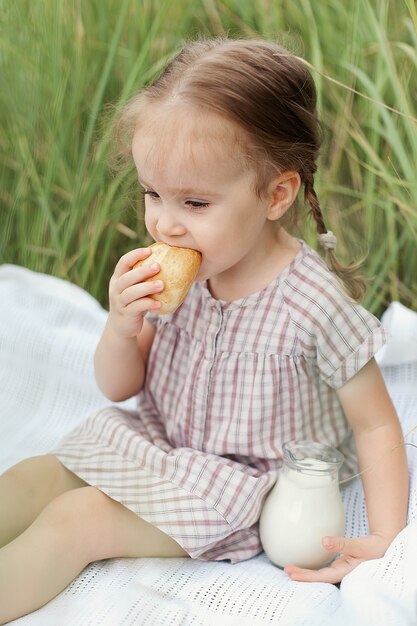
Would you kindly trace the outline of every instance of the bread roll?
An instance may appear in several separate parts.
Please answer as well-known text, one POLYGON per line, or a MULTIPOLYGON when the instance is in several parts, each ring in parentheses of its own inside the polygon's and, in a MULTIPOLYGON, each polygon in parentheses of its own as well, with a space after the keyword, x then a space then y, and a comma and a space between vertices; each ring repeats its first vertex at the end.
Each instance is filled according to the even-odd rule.
POLYGON ((201 253, 193 249, 170 246, 162 242, 157 242, 148 247, 153 251, 151 255, 145 259, 136 263, 134 267, 145 265, 149 265, 156 262, 160 265, 160 273, 146 280, 151 281, 157 279, 161 279, 164 283, 164 287, 163 292, 149 296, 161 303, 161 307, 154 311, 159 314, 173 313, 183 302, 199 270, 201 263, 201 253))

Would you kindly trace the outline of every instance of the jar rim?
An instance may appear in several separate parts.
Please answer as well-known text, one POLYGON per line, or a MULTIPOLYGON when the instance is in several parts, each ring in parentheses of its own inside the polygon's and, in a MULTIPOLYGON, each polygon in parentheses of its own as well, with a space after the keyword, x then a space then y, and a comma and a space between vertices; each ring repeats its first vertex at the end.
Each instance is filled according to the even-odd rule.
POLYGON ((283 457, 285 462, 294 469, 310 472, 316 474, 320 474, 338 471, 344 462, 344 456, 342 452, 330 445, 310 440, 292 440, 283 443, 283 457))

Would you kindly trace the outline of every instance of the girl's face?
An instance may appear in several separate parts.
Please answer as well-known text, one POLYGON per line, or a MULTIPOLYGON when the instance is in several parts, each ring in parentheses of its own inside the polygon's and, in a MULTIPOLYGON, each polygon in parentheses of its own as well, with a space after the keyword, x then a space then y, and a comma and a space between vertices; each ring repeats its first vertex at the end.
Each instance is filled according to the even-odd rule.
POLYGON ((154 239, 172 245, 196 249, 202 253, 202 264, 197 280, 209 279, 211 287, 232 284, 244 279, 247 272, 254 269, 259 261, 271 247, 275 237, 276 229, 270 217, 270 201, 266 198, 261 200, 254 191, 255 174, 245 168, 239 155, 242 148, 238 139, 230 130, 231 124, 216 115, 199 115, 184 109, 175 108, 175 115, 164 115, 164 109, 158 107, 149 123, 148 116, 146 128, 137 130, 133 138, 132 152, 139 179, 145 195, 145 221, 147 229, 154 239))

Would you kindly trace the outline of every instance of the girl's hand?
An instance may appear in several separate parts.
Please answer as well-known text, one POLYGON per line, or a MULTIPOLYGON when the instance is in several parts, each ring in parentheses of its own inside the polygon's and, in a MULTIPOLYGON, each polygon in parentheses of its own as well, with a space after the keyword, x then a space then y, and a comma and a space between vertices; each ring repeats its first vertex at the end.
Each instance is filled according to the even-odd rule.
POLYGON ((139 248, 131 251, 121 257, 117 264, 109 285, 109 322, 117 336, 124 338, 130 338, 136 336, 142 329, 144 316, 147 310, 157 310, 161 304, 148 296, 162 291, 164 286, 162 282, 157 280, 146 282, 145 281, 160 272, 160 267, 157 263, 132 269, 137 262, 146 258, 152 253, 148 248, 139 248))
POLYGON ((305 569, 295 566, 287 566, 284 570, 292 580, 303 582, 318 582, 337 583, 341 581, 344 576, 350 572, 363 561, 379 558, 383 556, 390 543, 386 538, 376 534, 372 534, 367 536, 356 538, 334 537, 324 537, 322 543, 324 548, 330 552, 341 554, 330 565, 318 570, 313 570, 305 569))

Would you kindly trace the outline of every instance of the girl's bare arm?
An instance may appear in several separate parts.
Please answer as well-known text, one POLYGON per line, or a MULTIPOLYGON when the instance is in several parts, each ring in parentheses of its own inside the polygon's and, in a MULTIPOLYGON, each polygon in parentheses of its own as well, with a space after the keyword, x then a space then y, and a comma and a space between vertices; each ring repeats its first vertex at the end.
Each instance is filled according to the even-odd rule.
POLYGON ((146 366, 155 331, 153 326, 145 320, 141 331, 138 337, 125 338, 117 335, 108 320, 96 351, 94 359, 96 382, 105 395, 113 402, 119 402, 131 397, 139 392, 145 382, 146 366))
POLYGON ((339 396, 344 410, 353 428, 367 507, 370 534, 381 537, 381 545, 387 547, 406 523, 408 499, 408 471, 402 429, 379 368, 373 358, 349 382, 340 389, 339 396))
POLYGON ((284 569, 293 580, 304 581, 337 583, 348 573, 363 561, 382 557, 394 538, 406 524, 408 500, 408 471, 402 430, 394 407, 388 393, 381 372, 373 358, 361 370, 338 391, 339 398, 354 433, 365 496, 369 523, 369 535, 357 538, 331 537, 323 537, 323 546, 331 552, 341 553, 339 557, 328 567, 315 571, 292 566, 284 569))
POLYGON ((94 357, 95 374, 98 386, 111 401, 115 402, 124 400, 138 393, 144 384, 148 357, 155 332, 154 327, 144 319, 146 311, 158 309, 161 305, 149 296, 162 290, 164 285, 158 280, 147 280, 159 272, 159 265, 148 265, 132 269, 136 262, 149 256, 151 250, 144 248, 134 250, 123 256, 117 264, 109 286, 109 316, 94 357))

